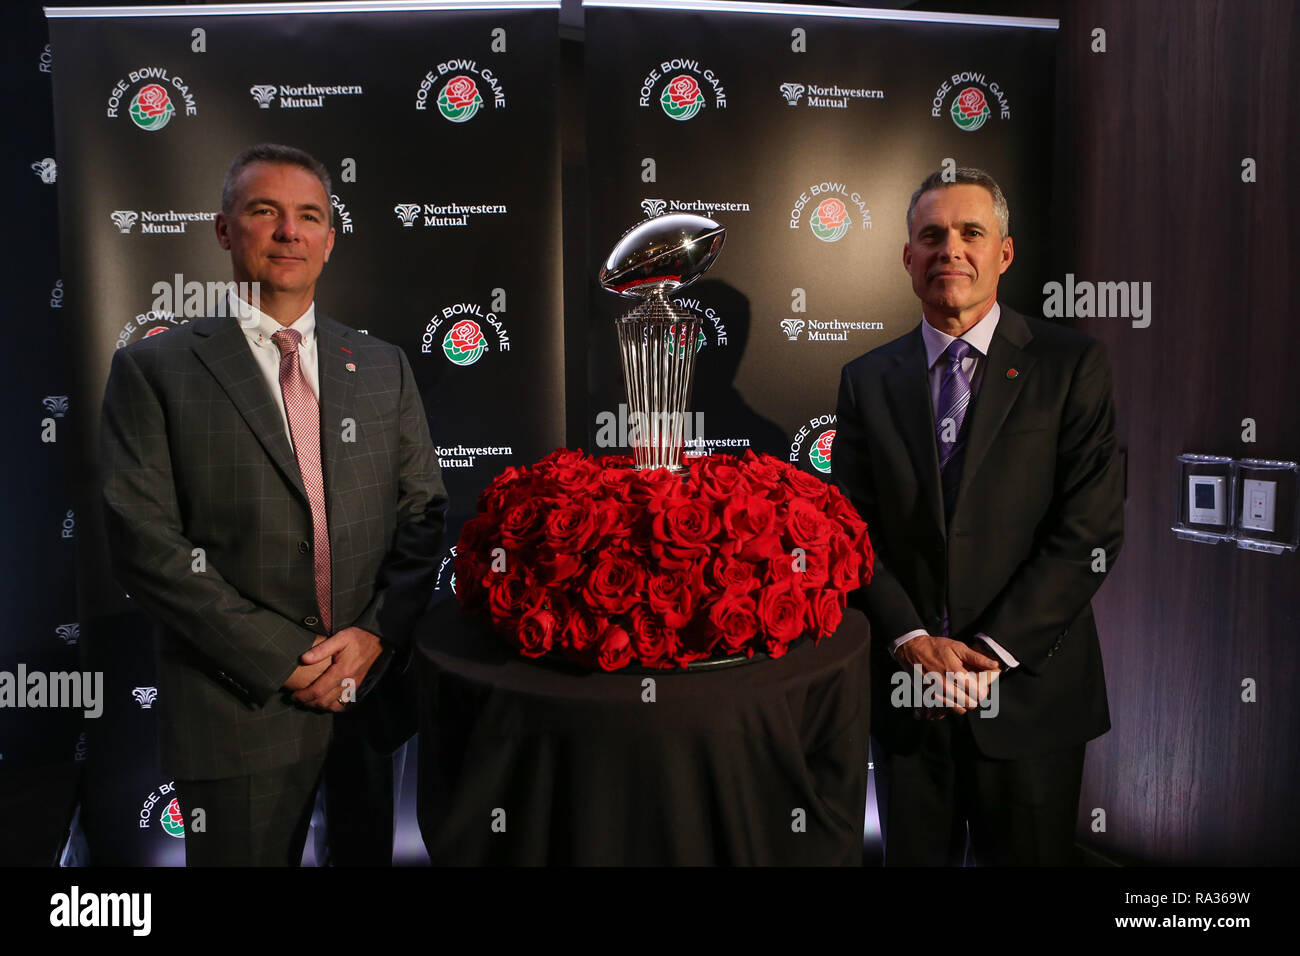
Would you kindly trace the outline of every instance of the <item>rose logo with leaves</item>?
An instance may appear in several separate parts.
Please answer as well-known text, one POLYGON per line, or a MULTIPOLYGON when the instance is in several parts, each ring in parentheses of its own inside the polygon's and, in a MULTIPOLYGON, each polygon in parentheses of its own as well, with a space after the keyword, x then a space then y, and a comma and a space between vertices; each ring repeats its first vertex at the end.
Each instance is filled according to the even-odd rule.
MULTIPOLYGON (((666 334, 667 354, 684 356, 688 354, 687 345, 690 334, 691 324, 683 323, 680 328, 675 324, 670 326, 666 334)), ((706 335, 701 327, 697 334, 695 351, 698 353, 706 344, 706 335)))
POLYGON ((483 99, 473 78, 466 75, 457 75, 448 81, 439 94, 437 99, 439 110, 442 116, 452 122, 461 123, 469 121, 483 105, 483 99))
POLYGON ((451 328, 443 339, 442 348, 447 358, 456 365, 465 366, 471 365, 478 361, 487 350, 486 339, 478 323, 471 319, 463 319, 451 328))
POLYGON ((147 131, 157 131, 165 127, 175 113, 175 109, 164 87, 153 82, 141 88, 131 102, 129 110, 133 122, 139 127, 147 131))
POLYGON ((184 817, 177 798, 173 798, 160 814, 159 819, 163 829, 168 835, 178 838, 184 838, 185 832, 184 817))
POLYGON ((832 447, 836 431, 833 429, 822 432, 811 447, 809 453, 810 460, 814 468, 819 472, 829 474, 831 470, 832 447))
POLYGON ((695 78, 683 73, 672 79, 666 87, 660 99, 661 106, 666 114, 675 120, 684 121, 693 118, 704 105, 704 97, 695 78))
POLYGON ((950 112, 955 124, 964 131, 974 131, 982 127, 991 114, 983 91, 976 87, 967 87, 955 98, 950 112))
POLYGON ((851 221, 845 203, 837 198, 827 198, 820 203, 809 219, 809 225, 814 235, 819 239, 826 242, 834 242, 846 235, 851 225, 851 221))

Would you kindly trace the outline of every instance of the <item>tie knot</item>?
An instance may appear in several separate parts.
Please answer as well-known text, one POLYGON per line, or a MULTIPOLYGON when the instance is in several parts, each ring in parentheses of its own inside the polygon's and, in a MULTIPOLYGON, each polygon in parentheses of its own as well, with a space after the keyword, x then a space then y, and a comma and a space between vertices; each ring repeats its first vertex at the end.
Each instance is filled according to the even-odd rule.
POLYGON ((956 339, 946 348, 945 355, 949 364, 960 363, 969 353, 972 349, 971 345, 963 339, 956 339))
POLYGON ((282 357, 295 352, 301 339, 301 333, 293 329, 282 329, 274 333, 272 337, 280 351, 282 357))

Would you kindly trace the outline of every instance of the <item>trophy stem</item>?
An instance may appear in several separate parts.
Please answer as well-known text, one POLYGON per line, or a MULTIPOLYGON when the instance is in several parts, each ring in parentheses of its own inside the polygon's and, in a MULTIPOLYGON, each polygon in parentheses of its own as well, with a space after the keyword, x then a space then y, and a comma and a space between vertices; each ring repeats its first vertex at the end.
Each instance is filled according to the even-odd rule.
POLYGON ((680 315, 671 305, 662 291, 656 290, 638 307, 617 321, 625 385, 628 394, 630 439, 637 470, 665 468, 675 472, 686 471, 682 458, 684 444, 690 431, 688 417, 701 321, 695 314, 680 315))

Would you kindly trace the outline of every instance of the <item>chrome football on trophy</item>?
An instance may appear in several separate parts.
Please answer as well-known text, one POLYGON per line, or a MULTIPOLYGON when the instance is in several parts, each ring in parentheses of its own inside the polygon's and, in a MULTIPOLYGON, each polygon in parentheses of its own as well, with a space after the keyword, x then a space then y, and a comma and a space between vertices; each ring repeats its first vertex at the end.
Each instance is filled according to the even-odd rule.
POLYGON ((726 229, 708 218, 691 214, 671 214, 654 217, 628 230, 615 245, 598 275, 602 287, 626 297, 640 300, 640 304, 616 320, 629 411, 630 441, 637 470, 661 468, 684 472, 682 462, 701 321, 699 315, 674 309, 667 295, 699 278, 716 260, 725 239, 726 229))

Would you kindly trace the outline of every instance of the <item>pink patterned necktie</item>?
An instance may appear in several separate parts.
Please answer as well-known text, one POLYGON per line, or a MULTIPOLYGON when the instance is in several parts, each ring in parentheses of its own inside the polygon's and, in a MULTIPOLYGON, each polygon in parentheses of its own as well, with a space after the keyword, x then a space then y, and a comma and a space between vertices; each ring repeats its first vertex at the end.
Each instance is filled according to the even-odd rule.
POLYGON ((281 354, 279 380, 294 447, 303 483, 311 508, 314 542, 313 548, 316 592, 322 623, 327 634, 331 631, 331 563, 320 445, 320 423, 318 402, 301 371, 298 349, 302 334, 292 329, 283 329, 274 333, 273 338, 281 354))

